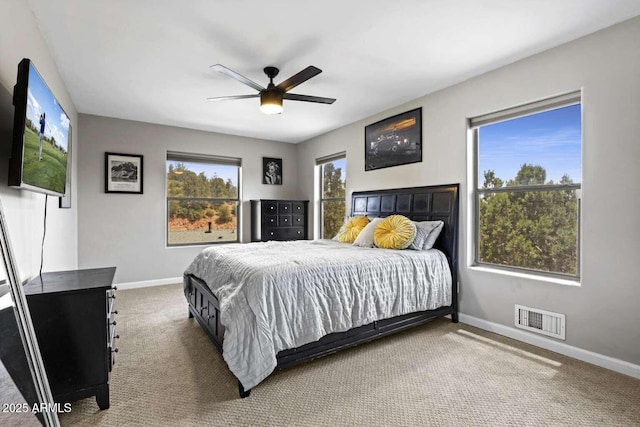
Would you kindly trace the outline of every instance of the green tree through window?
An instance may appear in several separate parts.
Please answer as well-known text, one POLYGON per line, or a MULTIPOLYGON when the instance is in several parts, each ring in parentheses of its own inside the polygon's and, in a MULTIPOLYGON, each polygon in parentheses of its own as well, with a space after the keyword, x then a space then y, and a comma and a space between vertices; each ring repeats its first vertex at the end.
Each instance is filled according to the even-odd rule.
POLYGON ((321 233, 322 238, 327 239, 333 238, 338 232, 344 221, 345 214, 346 164, 346 158, 342 157, 337 159, 320 164, 321 182, 321 222, 322 226, 321 233))
MULTIPOLYGON (((479 200, 479 261, 485 263, 517 267, 547 272, 552 272, 576 276, 578 264, 577 238, 578 228, 578 201, 574 182, 566 175, 560 182, 561 186, 558 190, 548 181, 536 182, 545 176, 545 170, 541 166, 524 164, 518 174, 524 176, 533 172, 539 176, 528 185, 545 184, 534 190, 489 192, 481 193, 479 200)), ((489 170, 484 173, 485 178, 484 189, 510 190, 518 179, 510 180, 503 188, 501 180, 494 177, 494 171, 489 170)))

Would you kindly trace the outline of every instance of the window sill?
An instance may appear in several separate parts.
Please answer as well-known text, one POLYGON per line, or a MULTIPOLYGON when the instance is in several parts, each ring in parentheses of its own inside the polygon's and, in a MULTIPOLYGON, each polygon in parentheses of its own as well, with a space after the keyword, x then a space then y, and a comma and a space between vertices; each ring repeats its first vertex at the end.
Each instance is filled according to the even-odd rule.
POLYGON ((581 286, 580 280, 564 279, 541 275, 511 271, 483 266, 473 265, 468 268, 473 271, 489 273, 530 280, 566 286, 581 286))

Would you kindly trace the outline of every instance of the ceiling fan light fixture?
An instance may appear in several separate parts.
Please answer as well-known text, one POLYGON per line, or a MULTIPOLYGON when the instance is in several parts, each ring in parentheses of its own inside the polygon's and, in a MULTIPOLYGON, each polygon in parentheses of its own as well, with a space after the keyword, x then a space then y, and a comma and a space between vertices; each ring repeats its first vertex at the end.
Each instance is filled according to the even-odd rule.
POLYGON ((260 93, 249 95, 241 95, 206 98, 211 101, 234 100, 260 97, 260 107, 263 113, 271 115, 281 114, 283 109, 283 99, 295 101, 301 101, 325 104, 331 104, 336 101, 335 99, 315 96, 296 94, 288 92, 292 89, 312 78, 323 71, 314 66, 309 66, 296 74, 276 85, 273 83, 273 79, 279 74, 278 68, 272 66, 264 67, 264 71, 270 81, 266 88, 256 83, 236 72, 220 64, 210 66, 213 70, 232 78, 258 91, 260 93))
POLYGON ((276 89, 265 89, 260 94, 260 108, 263 113, 271 115, 277 114, 281 114, 283 110, 283 95, 281 91, 276 89))

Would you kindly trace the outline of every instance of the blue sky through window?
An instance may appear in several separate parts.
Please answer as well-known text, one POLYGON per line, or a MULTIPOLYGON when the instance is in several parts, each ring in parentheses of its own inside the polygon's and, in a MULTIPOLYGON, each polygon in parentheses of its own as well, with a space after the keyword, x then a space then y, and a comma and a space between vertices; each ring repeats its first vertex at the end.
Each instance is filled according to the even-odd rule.
POLYGON ((575 183, 581 183, 581 105, 577 104, 480 127, 479 132, 479 152, 478 185, 482 186, 485 171, 494 170, 496 176, 505 182, 515 177, 523 163, 543 166, 546 171, 546 179, 558 183, 564 174, 568 175, 575 183))
POLYGON ((335 168, 337 169, 341 169, 341 180, 344 181, 346 180, 346 158, 342 158, 332 162, 335 168))
POLYGON ((182 164, 189 170, 197 174, 204 173, 206 177, 210 179, 216 176, 223 179, 226 183, 230 179, 233 185, 237 187, 238 183, 238 166, 215 164, 193 162, 179 161, 167 161, 167 173, 168 173, 170 165, 175 168, 178 164, 182 164))

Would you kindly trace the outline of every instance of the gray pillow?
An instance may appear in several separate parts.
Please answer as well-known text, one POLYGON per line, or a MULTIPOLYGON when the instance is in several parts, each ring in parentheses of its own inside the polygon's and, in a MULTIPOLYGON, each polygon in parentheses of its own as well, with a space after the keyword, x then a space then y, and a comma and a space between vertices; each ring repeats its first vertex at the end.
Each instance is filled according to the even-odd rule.
POLYGON ((382 218, 373 218, 358 235, 353 244, 353 245, 363 247, 367 247, 371 248, 374 247, 374 235, 375 229, 379 223, 384 219, 382 218))
POLYGON ((407 248, 417 250, 427 250, 432 248, 436 241, 443 227, 444 222, 440 220, 434 221, 426 221, 414 222, 416 226, 416 236, 412 244, 407 248))

